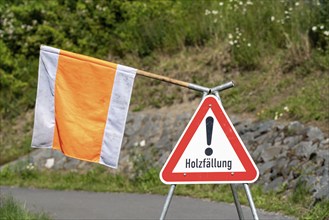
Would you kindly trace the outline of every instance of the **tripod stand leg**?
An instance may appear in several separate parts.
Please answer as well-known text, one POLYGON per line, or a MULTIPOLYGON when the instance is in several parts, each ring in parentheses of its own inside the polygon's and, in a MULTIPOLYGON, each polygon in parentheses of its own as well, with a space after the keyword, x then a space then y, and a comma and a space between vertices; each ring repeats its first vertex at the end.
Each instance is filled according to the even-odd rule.
POLYGON ((172 184, 168 193, 167 198, 164 205, 160 218, 160 220, 164 220, 168 210, 170 203, 172 199, 173 194, 176 186, 174 183, 173 186, 172 184))
POLYGON ((259 219, 258 216, 254 203, 252 197, 248 184, 243 184, 244 188, 246 192, 247 196, 250 206, 254 219, 257 220, 259 219))
POLYGON ((241 220, 245 219, 244 218, 240 202, 239 201, 237 192, 236 187, 235 185, 231 184, 230 185, 234 199, 235 204, 239 218, 241 220))

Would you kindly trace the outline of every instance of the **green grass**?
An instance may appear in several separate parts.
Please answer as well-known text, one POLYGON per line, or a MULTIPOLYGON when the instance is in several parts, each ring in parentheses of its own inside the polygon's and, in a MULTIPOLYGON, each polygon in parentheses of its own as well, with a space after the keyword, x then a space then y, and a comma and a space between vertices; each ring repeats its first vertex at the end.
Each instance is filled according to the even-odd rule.
MULTIPOLYGON (((216 86, 225 82, 233 80, 236 86, 220 94, 225 108, 231 113, 241 114, 249 113, 251 117, 263 120, 273 119, 289 121, 298 120, 303 123, 307 123, 316 125, 328 132, 329 114, 329 76, 327 73, 329 70, 329 56, 318 65, 311 60, 285 73, 281 62, 277 61, 277 58, 265 67, 258 70, 242 71, 234 66, 227 66, 225 59, 229 59, 230 56, 224 48, 213 43, 211 46, 200 48, 188 48, 172 56, 170 60, 167 56, 159 55, 157 65, 149 67, 149 71, 209 87, 216 86), (301 67, 309 70, 301 72, 301 67), (228 71, 227 75, 223 71, 228 71)), ((157 108, 199 98, 200 93, 194 91, 190 91, 163 83, 159 83, 153 80, 137 77, 132 95, 131 110, 140 110, 151 106, 157 108)), ((138 58, 132 65, 137 66, 139 62, 138 58)))
POLYGON ((0 166, 6 163, 14 160, 22 156, 27 154, 32 151, 31 145, 32 133, 32 111, 28 111, 30 112, 24 113, 19 117, 15 120, 11 119, 8 120, 0 119, 1 123, 0 144, 0 166))
POLYGON ((22 156, 27 154, 32 151, 31 144, 31 138, 29 135, 27 138, 26 136, 22 143, 9 145, 11 146, 7 148, 6 149, 4 145, 0 145, 1 156, 2 155, 4 155, 0 157, 0 165, 2 165, 6 163, 14 160, 22 156))
MULTIPOLYGON (((101 192, 129 192, 140 193, 167 194, 169 187, 160 182, 159 177, 159 169, 152 168, 144 171, 139 175, 130 178, 121 174, 111 174, 103 167, 95 165, 94 169, 85 173, 79 173, 71 171, 66 172, 46 171, 41 172, 26 166, 21 165, 13 168, 6 167, 0 173, 0 179, 1 185, 13 185, 23 187, 29 187, 46 188, 60 190, 81 190, 101 192)), ((288 215, 296 216, 300 219, 325 219, 329 214, 329 201, 320 201, 313 206, 313 200, 307 189, 303 188, 303 185, 297 187, 295 191, 290 194, 286 194, 286 191, 283 185, 281 191, 277 192, 264 192, 261 186, 256 184, 250 184, 252 194, 256 207, 269 211, 278 212, 288 215)), ((224 185, 178 185, 175 191, 175 195, 180 195, 198 198, 206 198, 215 201, 219 201, 233 203, 233 198, 228 184, 224 185)), ((238 193, 241 203, 247 205, 248 203, 244 191, 240 185, 238 188, 238 193)))
POLYGON ((44 213, 33 213, 29 211, 19 203, 16 201, 10 196, 1 196, 0 199, 0 219, 3 220, 47 220, 51 218, 44 213))
POLYGON ((223 93, 223 102, 226 107, 233 110, 233 112, 238 113, 248 112, 262 119, 274 119, 276 114, 281 116, 277 118, 288 120, 298 120, 305 123, 312 122, 316 123, 323 122, 321 127, 326 128, 329 121, 329 75, 324 72, 320 73, 315 73, 305 76, 300 76, 292 74, 283 74, 279 72, 270 72, 264 73, 256 71, 234 78, 238 86, 223 93))

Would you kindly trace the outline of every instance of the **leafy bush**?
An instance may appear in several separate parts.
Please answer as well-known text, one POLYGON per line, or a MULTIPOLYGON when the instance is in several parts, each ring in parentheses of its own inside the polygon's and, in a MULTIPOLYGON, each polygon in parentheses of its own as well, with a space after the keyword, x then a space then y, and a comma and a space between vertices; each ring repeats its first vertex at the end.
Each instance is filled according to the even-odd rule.
POLYGON ((0 75, 1 99, 0 103, 1 115, 8 117, 14 116, 34 105, 37 77, 38 50, 41 44, 48 45, 100 58, 106 59, 109 55, 123 57, 128 54, 143 57, 151 55, 155 52, 173 53, 188 46, 198 46, 224 44, 230 52, 235 65, 242 69, 248 70, 262 67, 263 59, 284 49, 283 58, 287 63, 288 69, 297 65, 301 65, 314 54, 313 49, 321 50, 321 56, 328 56, 329 23, 327 14, 329 9, 328 2, 315 0, 301 1, 294 0, 290 1, 273 0, 269 1, 253 0, 247 0, 191 1, 187 0, 165 1, 133 1, 69 0, 45 1, 3 0, 0 9, 0 75))

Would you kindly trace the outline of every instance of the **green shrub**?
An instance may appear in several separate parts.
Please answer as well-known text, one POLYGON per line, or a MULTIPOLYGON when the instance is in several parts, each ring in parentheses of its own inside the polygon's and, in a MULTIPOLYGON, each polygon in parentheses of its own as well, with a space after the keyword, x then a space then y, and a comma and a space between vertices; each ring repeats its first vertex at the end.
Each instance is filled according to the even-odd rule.
POLYGON ((48 45, 104 59, 110 55, 115 63, 116 56, 125 57, 128 53, 141 57, 151 56, 155 53, 173 53, 190 46, 223 45, 229 50, 234 65, 243 70, 249 70, 261 68, 267 65, 265 61, 274 54, 281 53, 283 62, 287 70, 303 64, 314 55, 314 51, 320 51, 317 59, 328 56, 329 23, 328 19, 329 3, 315 0, 303 1, 286 1, 272 0, 268 1, 254 0, 227 0, 209 1, 205 0, 195 1, 184 0, 168 1, 124 1, 116 0, 110 1, 60 0, 56 1, 18 0, 13 1, 3 0, 0 9, 0 71, 1 79, 0 84, 1 92, 0 111, 2 116, 9 117, 15 116, 34 105, 37 77, 37 68, 39 48, 41 44, 48 45))

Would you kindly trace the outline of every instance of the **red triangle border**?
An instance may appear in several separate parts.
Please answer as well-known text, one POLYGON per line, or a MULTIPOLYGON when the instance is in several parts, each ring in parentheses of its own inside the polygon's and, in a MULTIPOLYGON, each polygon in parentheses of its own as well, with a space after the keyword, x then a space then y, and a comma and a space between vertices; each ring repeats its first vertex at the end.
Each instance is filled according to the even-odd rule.
POLYGON ((203 100, 199 106, 177 144, 168 158, 160 173, 160 180, 166 184, 192 184, 223 183, 250 183, 254 182, 258 179, 259 173, 258 169, 236 131, 233 125, 229 119, 225 111, 219 102, 217 97, 212 95, 208 95, 203 100), (216 118, 242 164, 246 171, 244 172, 209 172, 173 173, 174 169, 200 124, 203 120, 209 109, 211 108, 216 118))

